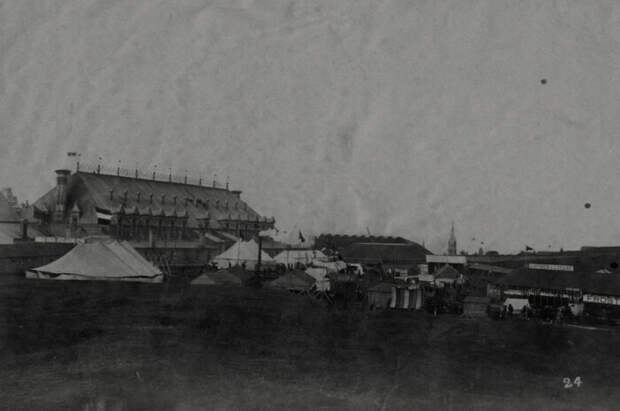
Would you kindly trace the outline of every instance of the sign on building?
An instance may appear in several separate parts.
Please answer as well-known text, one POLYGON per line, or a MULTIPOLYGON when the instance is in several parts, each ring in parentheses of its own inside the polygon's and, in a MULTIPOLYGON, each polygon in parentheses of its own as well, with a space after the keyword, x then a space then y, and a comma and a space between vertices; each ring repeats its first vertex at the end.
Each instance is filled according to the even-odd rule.
POLYGON ((606 296, 587 294, 583 294, 583 301, 589 303, 601 304, 614 305, 620 305, 620 297, 610 296, 606 296))
POLYGON ((533 269, 541 270, 562 271, 570 271, 570 272, 574 271, 574 267, 571 265, 565 265, 547 264, 543 264, 529 263, 526 268, 533 269))

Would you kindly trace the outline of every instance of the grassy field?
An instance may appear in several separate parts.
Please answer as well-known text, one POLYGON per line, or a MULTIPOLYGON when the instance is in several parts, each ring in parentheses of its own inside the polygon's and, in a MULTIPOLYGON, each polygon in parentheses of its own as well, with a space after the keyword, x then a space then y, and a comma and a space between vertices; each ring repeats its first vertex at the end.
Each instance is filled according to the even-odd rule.
POLYGON ((618 409, 620 402, 620 329, 589 329, 544 325, 531 321, 472 320, 448 315, 433 317, 421 312, 369 312, 358 306, 328 307, 307 297, 260 289, 212 287, 174 287, 163 285, 36 281, 5 276, 0 282, 1 405, 5 409, 113 410, 290 409, 353 409, 357 410, 436 409, 529 409, 575 410, 582 409, 618 409), (582 385, 565 388, 562 379, 580 377, 582 385))

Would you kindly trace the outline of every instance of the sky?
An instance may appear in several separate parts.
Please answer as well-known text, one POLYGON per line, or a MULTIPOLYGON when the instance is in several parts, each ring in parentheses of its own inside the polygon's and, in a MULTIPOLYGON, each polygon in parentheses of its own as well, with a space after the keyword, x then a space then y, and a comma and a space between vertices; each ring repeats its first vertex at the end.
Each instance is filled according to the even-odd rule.
POLYGON ((539 250, 620 244, 620 43, 620 3, 613 1, 379 1, 179 0, 174 2, 69 0, 12 0, 0 4, 0 186, 11 186, 21 200, 34 201, 54 185, 54 170, 67 162, 66 152, 80 152, 82 161, 142 170, 149 174, 153 169, 208 178, 229 176, 232 188, 243 190, 243 198, 264 215, 276 217, 278 228, 310 235, 322 232, 405 236, 438 253, 445 251, 452 221, 455 225, 459 249, 516 252, 528 245, 539 250))

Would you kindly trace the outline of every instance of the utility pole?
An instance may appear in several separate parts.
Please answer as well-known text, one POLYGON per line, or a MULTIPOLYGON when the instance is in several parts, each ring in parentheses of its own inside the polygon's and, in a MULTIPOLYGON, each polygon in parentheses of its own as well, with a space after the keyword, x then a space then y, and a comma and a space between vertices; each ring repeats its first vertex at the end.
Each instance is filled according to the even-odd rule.
POLYGON ((259 232, 258 237, 258 255, 256 269, 256 274, 259 275, 260 275, 261 264, 262 244, 262 237, 259 232))

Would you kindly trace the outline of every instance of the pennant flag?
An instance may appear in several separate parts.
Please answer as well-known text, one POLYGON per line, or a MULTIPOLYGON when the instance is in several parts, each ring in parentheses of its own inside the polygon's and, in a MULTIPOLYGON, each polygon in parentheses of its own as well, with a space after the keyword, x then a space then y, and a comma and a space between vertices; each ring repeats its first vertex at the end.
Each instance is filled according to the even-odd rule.
POLYGON ((299 238, 302 243, 305 242, 305 239, 302 234, 300 230, 299 233, 299 238))
POLYGON ((98 207, 95 207, 97 218, 97 223, 103 225, 109 225, 111 221, 112 215, 110 211, 108 210, 102 209, 98 207))
POLYGON ((535 250, 531 247, 527 245, 526 245, 526 251, 532 251, 535 250))

